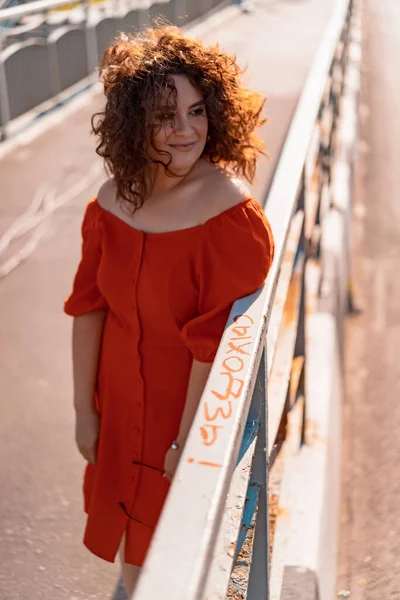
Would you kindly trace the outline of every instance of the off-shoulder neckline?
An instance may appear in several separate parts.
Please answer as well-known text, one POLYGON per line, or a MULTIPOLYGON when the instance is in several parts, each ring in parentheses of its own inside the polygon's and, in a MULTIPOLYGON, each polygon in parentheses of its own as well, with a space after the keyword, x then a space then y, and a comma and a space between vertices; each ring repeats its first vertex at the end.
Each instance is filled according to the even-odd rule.
POLYGON ((150 232, 138 229, 132 226, 110 211, 101 206, 98 201, 97 196, 93 201, 98 210, 104 215, 111 216, 112 220, 121 223, 124 227, 129 229, 136 233, 149 237, 154 237, 169 236, 175 234, 182 234, 186 232, 192 232, 202 228, 217 220, 242 208, 252 202, 256 202, 252 196, 250 196, 218 214, 211 217, 201 224, 185 228, 175 230, 159 232, 150 232))

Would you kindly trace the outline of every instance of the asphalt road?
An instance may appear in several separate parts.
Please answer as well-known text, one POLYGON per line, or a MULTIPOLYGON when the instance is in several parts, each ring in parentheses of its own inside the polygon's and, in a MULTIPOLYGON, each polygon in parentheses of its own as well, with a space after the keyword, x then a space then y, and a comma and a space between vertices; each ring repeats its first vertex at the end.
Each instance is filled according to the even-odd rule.
POLYGON ((363 312, 349 320, 347 329, 346 383, 347 389, 344 411, 344 431, 345 435, 342 520, 338 591, 350 591, 350 600, 400 600, 400 486, 399 469, 400 447, 400 281, 399 272, 400 242, 400 171, 398 165, 400 153, 400 115, 398 101, 400 94, 400 3, 396 0, 365 0, 363 15, 364 38, 362 79, 361 132, 357 178, 354 233, 354 277, 356 302, 363 312))
MULTIPOLYGON (((0 247, 13 223, 36 203, 45 207, 49 215, 32 233, 24 233, 24 228, 34 224, 29 214, 19 224, 21 234, 0 257, 0 341, 2 352, 0 368, 0 600, 98 600, 110 597, 118 575, 118 567, 95 558, 81 545, 84 517, 82 510, 81 483, 83 463, 74 446, 70 351, 70 320, 62 314, 62 299, 68 294, 79 254, 79 228, 84 205, 95 195, 101 180, 100 167, 94 152, 94 139, 89 136, 90 115, 102 105, 102 95, 87 95, 63 113, 61 121, 39 137, 19 146, 0 160, 0 247), (25 251, 30 256, 18 266, 14 267, 25 251), (45 197, 45 185, 50 192, 45 197)), ((331 12, 333 0, 258 0, 253 14, 239 14, 216 26, 208 22, 203 37, 236 54, 241 64, 249 63, 248 82, 268 96, 267 111, 270 121, 263 131, 271 160, 260 162, 254 194, 259 201, 264 197, 299 94, 331 12)))

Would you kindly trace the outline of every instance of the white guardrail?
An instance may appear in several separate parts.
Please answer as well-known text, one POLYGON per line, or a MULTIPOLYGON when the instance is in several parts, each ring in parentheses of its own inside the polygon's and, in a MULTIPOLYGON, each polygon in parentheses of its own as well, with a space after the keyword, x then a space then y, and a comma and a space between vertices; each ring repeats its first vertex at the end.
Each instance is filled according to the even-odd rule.
MULTIPOLYGON (((46 13, 50 10, 53 10, 58 8, 75 4, 74 0, 37 0, 27 4, 23 4, 9 7, 1 10, 0 13, 0 23, 20 18, 24 16, 41 13, 46 13)), ((79 0, 75 3, 83 3, 83 0, 79 0)))
MULTIPOLYGON (((285 582, 285 569, 289 566, 285 554, 293 528, 282 522, 282 514, 278 512, 279 471, 284 471, 284 458, 303 449, 326 453, 329 446, 329 419, 322 418, 325 441, 318 440, 318 417, 310 424, 312 395, 319 394, 319 415, 334 394, 340 399, 340 353, 343 343, 343 322, 349 299, 349 239, 351 172, 356 131, 357 82, 351 81, 354 59, 351 55, 357 20, 354 0, 339 0, 299 101, 266 202, 266 209, 275 237, 276 251, 273 265, 263 289, 234 303, 225 331, 135 593, 131 600, 216 600, 228 597, 255 600, 311 599, 332 600, 335 596, 335 560, 336 536, 324 540, 328 550, 314 553, 303 570, 313 571, 312 595, 290 578, 285 582), (309 386, 309 358, 313 355, 314 369, 318 354, 329 362, 320 365, 321 375, 333 369, 332 375, 309 386), (328 330, 318 326, 315 338, 309 340, 308 321, 321 310, 334 325, 328 330), (315 564, 330 552, 329 565, 315 564), (321 347, 312 347, 315 339, 322 341, 321 347), (321 569, 330 576, 324 582, 321 569)), ((322 502, 313 511, 322 510, 326 485, 322 469, 315 497, 322 502)), ((307 545, 307 524, 303 527, 304 539, 294 553, 300 556, 296 564, 302 566, 301 544, 307 545)), ((338 467, 336 460, 334 489, 329 492, 337 499, 338 467)), ((318 464, 328 466, 327 460, 318 458, 318 464)), ((333 506, 330 519, 338 517, 333 506)), ((339 436, 337 427, 331 435, 339 436)))
MULTIPOLYGON (((0 10, 0 23, 35 14, 42 14, 63 7, 70 7, 72 8, 77 5, 81 5, 89 9, 97 6, 90 3, 90 0, 36 0, 25 4, 11 6, 0 10)), ((137 0, 132 3, 134 8, 145 10, 149 8, 153 3, 166 4, 172 0, 137 0)), ((111 5, 115 4, 118 7, 118 2, 111 2, 111 5)))

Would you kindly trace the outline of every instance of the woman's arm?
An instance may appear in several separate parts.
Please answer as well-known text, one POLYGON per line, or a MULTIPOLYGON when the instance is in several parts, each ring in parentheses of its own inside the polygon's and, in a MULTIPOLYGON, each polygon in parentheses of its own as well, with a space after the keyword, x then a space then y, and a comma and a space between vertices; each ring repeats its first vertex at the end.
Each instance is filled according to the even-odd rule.
POLYGON ((181 448, 185 445, 196 412, 210 372, 211 371, 212 363, 203 363, 193 359, 189 380, 185 405, 181 421, 178 435, 176 440, 181 448))
POLYGON ((185 405, 181 421, 178 435, 176 441, 179 446, 178 450, 169 449, 166 455, 164 467, 165 475, 170 481, 174 474, 184 446, 187 440, 188 435, 203 392, 213 363, 202 363, 193 359, 189 380, 185 405))
POLYGON ((85 314, 74 318, 73 325, 72 353, 73 359, 74 405, 76 413, 76 442, 81 453, 88 462, 95 465, 100 424, 100 417, 95 407, 94 399, 101 342, 106 311, 99 311, 85 314))

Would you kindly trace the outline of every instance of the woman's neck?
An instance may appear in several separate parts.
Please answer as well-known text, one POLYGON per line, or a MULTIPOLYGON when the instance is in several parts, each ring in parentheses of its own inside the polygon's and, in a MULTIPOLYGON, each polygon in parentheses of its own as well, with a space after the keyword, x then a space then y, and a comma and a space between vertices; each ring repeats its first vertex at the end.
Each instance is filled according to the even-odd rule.
POLYGON ((156 173, 155 171, 154 183, 152 193, 152 197, 163 195, 168 193, 179 187, 191 177, 196 169, 198 162, 196 162, 188 172, 183 174, 173 174, 173 172, 168 173, 162 165, 155 165, 156 173))

